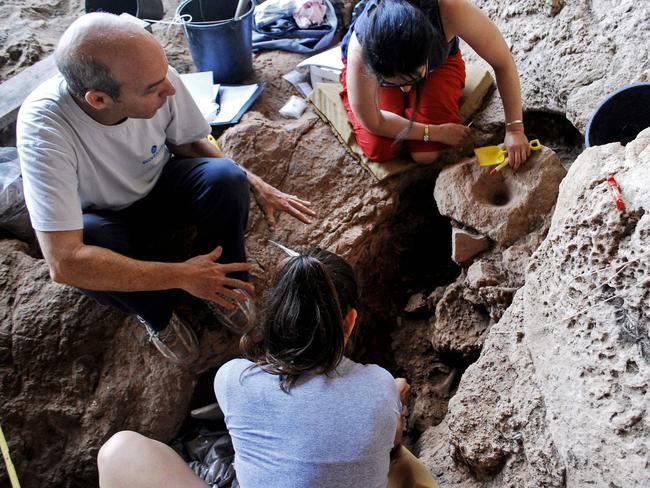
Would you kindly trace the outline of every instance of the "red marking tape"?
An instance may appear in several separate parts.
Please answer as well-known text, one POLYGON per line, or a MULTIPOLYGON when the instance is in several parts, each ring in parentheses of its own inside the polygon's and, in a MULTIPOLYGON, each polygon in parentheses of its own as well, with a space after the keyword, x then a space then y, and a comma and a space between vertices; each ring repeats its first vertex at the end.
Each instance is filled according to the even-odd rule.
POLYGON ((610 193, 615 203, 616 207, 622 210, 626 208, 623 200, 620 186, 612 174, 610 174, 607 179, 608 187, 610 193))

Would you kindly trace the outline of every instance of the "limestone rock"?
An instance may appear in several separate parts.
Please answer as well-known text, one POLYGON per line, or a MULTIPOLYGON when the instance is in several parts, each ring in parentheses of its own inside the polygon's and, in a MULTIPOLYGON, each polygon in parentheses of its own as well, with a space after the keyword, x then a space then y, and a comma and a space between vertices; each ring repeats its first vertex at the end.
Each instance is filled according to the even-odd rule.
POLYGON ((437 287, 434 291, 429 294, 427 298, 427 304, 430 310, 435 310, 437 303, 443 298, 446 287, 441 285, 441 287, 437 287))
MULTIPOLYGON (((542 111, 563 114, 576 127, 583 132, 593 111, 606 96, 625 85, 650 79, 650 57, 647 50, 650 45, 650 4, 628 0, 617 2, 609 0, 593 3, 569 2, 562 0, 517 0, 507 3, 490 0, 478 0, 474 3, 493 20, 502 32, 516 62, 521 82, 524 112, 542 111)), ((486 110, 477 115, 474 126, 492 131, 503 127, 504 117, 501 101, 496 91, 486 110)), ((466 62, 485 63, 463 42, 462 51, 466 62)))
POLYGON ((539 386, 547 408, 548 430, 566 467, 568 485, 581 486, 594 483, 640 487, 650 484, 648 433, 650 429, 647 392, 650 387, 650 317, 647 306, 650 301, 648 245, 650 232, 650 130, 646 130, 624 148, 617 144, 589 149, 578 158, 561 188, 561 193, 548 237, 535 253, 527 274, 524 295, 526 310, 524 330, 535 368, 535 380, 539 386), (627 209, 623 213, 615 207, 607 189, 606 176, 613 172, 621 186, 627 209))
POLYGON ((428 300, 430 308, 435 308, 436 314, 430 320, 432 324, 431 340, 435 351, 448 351, 460 353, 468 359, 474 357, 480 350, 490 325, 500 320, 503 314, 511 304, 514 294, 524 283, 524 271, 533 252, 546 235, 550 221, 550 214, 541 217, 541 224, 533 231, 523 237, 511 246, 504 249, 499 246, 487 251, 448 287, 436 289, 428 300))
POLYGON ((404 312, 408 314, 420 314, 427 311, 428 309, 426 298, 422 292, 420 292, 415 294, 410 297, 407 304, 404 309, 404 312))
POLYGON ((564 471, 551 436, 545 431, 546 413, 543 398, 534 381, 534 369, 530 353, 522 344, 524 336, 520 320, 523 315, 523 296, 519 293, 501 321, 492 327, 479 360, 468 368, 461 381, 458 391, 449 404, 449 412, 443 424, 430 428, 419 442, 421 459, 437 475, 441 486, 462 488, 478 486, 511 487, 564 487, 564 471))
POLYGON ((468 269, 466 282, 468 287, 474 290, 478 290, 485 286, 494 286, 503 282, 504 278, 502 271, 495 261, 486 259, 482 259, 472 264, 468 269))
POLYGON ((431 342, 435 351, 453 352, 461 354, 469 358, 475 357, 481 349, 490 321, 489 315, 485 309, 469 302, 463 297, 464 279, 460 279, 447 288, 442 298, 437 304, 435 316, 431 319, 431 342))
POLYGON ((539 225, 555 203, 559 185, 566 173, 554 152, 546 147, 538 152, 533 152, 531 158, 515 173, 509 166, 493 176, 484 167, 480 167, 474 158, 465 160, 455 165, 445 168, 437 179, 434 194, 440 213, 450 217, 466 226, 476 229, 504 246, 510 245, 539 225))
POLYGON ((588 149, 575 162, 561 186, 557 207, 547 236, 529 262, 524 285, 501 320, 491 328, 479 360, 467 370, 449 406, 447 437, 454 462, 423 444, 422 453, 428 464, 444 466, 443 486, 472 486, 473 480, 481 480, 481 486, 571 487, 596 486, 646 487, 650 484, 648 433, 650 429, 647 394, 650 389, 650 316, 646 308, 650 300, 650 263, 647 246, 650 229, 650 128, 625 147, 615 144, 588 149), (606 178, 612 172, 621 186, 627 210, 617 210, 608 192, 606 178))
POLYGON ((489 247, 489 241, 486 237, 458 228, 452 228, 452 259, 458 264, 466 263, 489 247))

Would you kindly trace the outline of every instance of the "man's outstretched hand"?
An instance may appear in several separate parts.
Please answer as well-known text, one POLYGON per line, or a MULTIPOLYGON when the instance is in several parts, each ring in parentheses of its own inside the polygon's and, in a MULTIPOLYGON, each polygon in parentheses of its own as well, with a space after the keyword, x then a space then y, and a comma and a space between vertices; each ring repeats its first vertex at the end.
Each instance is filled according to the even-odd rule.
POLYGON ((310 208, 311 202, 303 200, 294 195, 290 195, 281 191, 249 172, 248 173, 250 182, 257 203, 263 212, 272 231, 275 231, 276 221, 276 212, 285 212, 304 223, 309 224, 316 213, 310 208))
POLYGON ((233 300, 245 301, 248 297, 232 289, 241 289, 246 291, 250 294, 254 294, 254 287, 250 283, 226 276, 230 273, 248 271, 253 267, 248 263, 235 263, 221 264, 217 262, 222 253, 222 248, 219 246, 208 254, 196 256, 182 263, 181 268, 182 279, 185 284, 182 288, 196 297, 213 301, 229 310, 234 308, 233 300))

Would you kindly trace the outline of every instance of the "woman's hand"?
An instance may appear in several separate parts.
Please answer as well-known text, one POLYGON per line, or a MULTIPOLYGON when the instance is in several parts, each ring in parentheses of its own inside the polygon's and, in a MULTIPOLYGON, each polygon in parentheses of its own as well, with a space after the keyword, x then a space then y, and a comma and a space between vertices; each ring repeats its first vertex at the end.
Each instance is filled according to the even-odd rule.
POLYGON ((504 141, 504 147, 508 154, 507 156, 511 167, 516 171, 527 159, 531 152, 528 139, 524 132, 523 127, 516 127, 518 128, 507 129, 504 141))
POLYGON ((452 146, 458 145, 470 135, 471 129, 465 125, 453 123, 447 123, 443 124, 430 126, 432 134, 432 140, 452 146))

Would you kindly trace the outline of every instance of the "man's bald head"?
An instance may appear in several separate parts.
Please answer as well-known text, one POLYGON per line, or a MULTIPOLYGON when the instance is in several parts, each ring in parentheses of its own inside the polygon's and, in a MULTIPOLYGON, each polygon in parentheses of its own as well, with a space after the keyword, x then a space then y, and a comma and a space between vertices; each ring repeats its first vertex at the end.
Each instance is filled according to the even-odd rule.
POLYGON ((72 94, 82 99, 89 90, 98 90, 104 92, 114 100, 118 100, 120 92, 120 81, 115 76, 115 67, 118 62, 122 63, 132 61, 131 66, 137 66, 138 57, 153 49, 162 49, 153 36, 143 29, 141 25, 127 18, 107 13, 90 13, 79 18, 65 31, 58 44, 55 53, 56 65, 64 77, 72 94))

